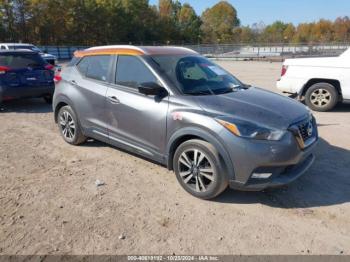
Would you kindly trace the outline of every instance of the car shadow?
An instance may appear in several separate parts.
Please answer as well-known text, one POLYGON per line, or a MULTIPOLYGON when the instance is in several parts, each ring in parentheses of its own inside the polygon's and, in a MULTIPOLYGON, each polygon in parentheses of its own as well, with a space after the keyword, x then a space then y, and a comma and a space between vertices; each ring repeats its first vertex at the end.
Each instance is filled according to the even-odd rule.
POLYGON ((90 138, 86 140, 87 141, 82 144, 78 146, 83 147, 88 147, 95 148, 108 147, 112 147, 108 144, 103 142, 90 138))
POLYGON ((337 112, 341 112, 339 113, 346 112, 350 112, 350 104, 348 103, 342 103, 344 104, 339 104, 331 111, 328 113, 337 112))
POLYGON ((52 107, 52 105, 48 104, 41 98, 35 98, 31 99, 21 99, 17 100, 5 101, 4 102, 0 104, 0 114, 7 113, 48 113, 53 112, 52 107))
POLYGON ((336 205, 344 203, 350 202, 350 151, 343 148, 330 145, 327 141, 320 139, 315 151, 316 157, 315 163, 306 174, 293 183, 285 187, 277 189, 270 189, 260 192, 241 192, 228 189, 220 196, 213 200, 218 202, 227 203, 242 204, 259 203, 273 207, 288 209, 295 208, 310 208, 315 207, 336 205))

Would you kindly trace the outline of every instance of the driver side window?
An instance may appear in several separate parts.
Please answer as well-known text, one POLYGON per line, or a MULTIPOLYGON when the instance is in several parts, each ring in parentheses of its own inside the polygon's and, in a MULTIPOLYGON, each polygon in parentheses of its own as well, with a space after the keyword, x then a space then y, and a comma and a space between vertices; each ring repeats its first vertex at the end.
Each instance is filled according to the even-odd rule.
POLYGON ((120 55, 118 57, 116 77, 116 84, 123 86, 131 87, 136 89, 141 83, 152 82, 158 83, 157 78, 153 74, 142 61, 138 58, 134 56, 120 55))

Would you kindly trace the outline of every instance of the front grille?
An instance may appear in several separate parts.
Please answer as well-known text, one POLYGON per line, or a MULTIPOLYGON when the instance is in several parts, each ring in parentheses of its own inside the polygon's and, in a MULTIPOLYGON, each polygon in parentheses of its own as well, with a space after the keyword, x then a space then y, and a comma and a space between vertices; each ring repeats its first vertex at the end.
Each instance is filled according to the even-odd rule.
POLYGON ((301 136, 304 142, 308 139, 313 136, 314 132, 314 125, 312 119, 308 119, 308 120, 298 125, 298 129, 301 136))
POLYGON ((296 138, 301 148, 305 148, 311 145, 317 138, 317 127, 314 118, 310 117, 307 118, 291 126, 290 129, 292 131, 296 138))

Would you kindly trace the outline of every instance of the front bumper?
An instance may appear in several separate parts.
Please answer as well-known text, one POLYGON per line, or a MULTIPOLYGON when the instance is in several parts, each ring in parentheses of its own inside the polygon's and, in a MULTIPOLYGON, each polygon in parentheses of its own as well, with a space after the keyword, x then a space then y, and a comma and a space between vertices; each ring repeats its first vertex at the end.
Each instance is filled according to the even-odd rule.
POLYGON ((280 187, 291 183, 306 173, 306 172, 312 165, 316 157, 311 153, 307 158, 302 160, 301 162, 296 165, 287 167, 285 168, 281 168, 282 172, 278 172, 274 174, 268 179, 253 179, 249 180, 249 182, 245 184, 237 183, 237 181, 231 180, 229 184, 231 188, 238 190, 251 191, 259 191, 267 188, 271 188, 280 187))
POLYGON ((292 92, 291 89, 287 83, 281 79, 279 79, 278 81, 277 79, 276 85, 277 89, 283 92, 291 93, 292 92))
POLYGON ((318 136, 316 131, 314 142, 302 149, 296 137, 292 132, 288 132, 280 141, 266 141, 246 139, 235 137, 228 131, 224 130, 221 135, 226 136, 226 148, 229 153, 234 169, 230 175, 229 184, 231 188, 240 190, 251 191, 257 191, 272 187, 277 187, 289 184, 304 174, 311 166, 315 159, 313 152, 318 140, 318 136), (265 173, 272 174, 267 178, 253 178, 254 173, 265 173))
POLYGON ((302 78, 298 78, 288 77, 284 76, 276 82, 276 86, 278 90, 282 91, 284 93, 295 94, 299 94, 302 90, 303 87, 307 81, 308 80, 306 80, 302 78))

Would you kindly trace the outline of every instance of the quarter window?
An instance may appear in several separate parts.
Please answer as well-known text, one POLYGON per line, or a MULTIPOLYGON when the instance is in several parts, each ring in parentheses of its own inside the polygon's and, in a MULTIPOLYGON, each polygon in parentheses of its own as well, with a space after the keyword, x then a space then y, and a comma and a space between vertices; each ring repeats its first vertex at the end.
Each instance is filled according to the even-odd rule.
POLYGON ((147 68, 145 64, 141 62, 139 58, 132 56, 119 56, 118 58, 116 78, 116 83, 119 85, 136 88, 142 83, 151 82, 157 82, 156 78, 151 71, 147 68))
POLYGON ((86 74, 88 67, 89 63, 89 59, 88 58, 90 57, 86 57, 82 59, 77 66, 77 67, 81 74, 84 74, 82 75, 86 76, 86 74))
POLYGON ((111 56, 105 55, 103 56, 92 56, 86 57, 81 60, 77 66, 79 71, 84 75, 89 78, 97 80, 106 82, 108 77, 109 68, 111 60, 111 56))

